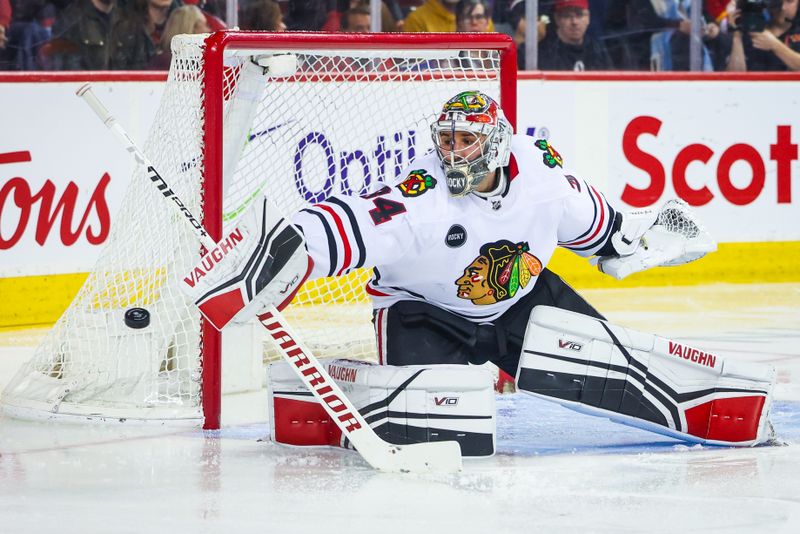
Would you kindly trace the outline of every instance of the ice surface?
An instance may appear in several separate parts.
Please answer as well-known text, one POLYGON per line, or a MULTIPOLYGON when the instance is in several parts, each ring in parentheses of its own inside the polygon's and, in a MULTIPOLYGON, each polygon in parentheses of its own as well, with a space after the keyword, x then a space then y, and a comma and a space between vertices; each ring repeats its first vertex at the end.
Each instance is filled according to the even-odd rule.
MULTIPOLYGON (((786 446, 739 449, 691 445, 579 413, 524 395, 498 396, 498 453, 492 458, 466 461, 463 472, 453 475, 395 475, 374 472, 354 453, 342 450, 288 448, 264 441, 268 430, 262 396, 239 396, 227 400, 226 409, 237 414, 221 432, 184 431, 162 427, 114 427, 17 421, 0 417, 0 533, 72 532, 159 533, 319 532, 387 534, 417 532, 477 533, 536 532, 800 532, 800 284, 779 284, 760 286, 719 285, 690 288, 585 291, 586 297, 613 320, 631 327, 675 337, 727 357, 773 363, 779 371, 772 422, 786 446)), ((0 333, 0 385, 5 383, 18 364, 28 356, 43 330, 0 333)))

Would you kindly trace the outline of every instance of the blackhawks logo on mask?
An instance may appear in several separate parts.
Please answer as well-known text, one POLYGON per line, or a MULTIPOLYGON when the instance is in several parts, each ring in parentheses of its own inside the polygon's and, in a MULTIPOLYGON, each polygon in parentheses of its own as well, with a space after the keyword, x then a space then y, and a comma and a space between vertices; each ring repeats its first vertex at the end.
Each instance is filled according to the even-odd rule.
POLYGON ((544 152, 543 155, 543 161, 546 166, 553 168, 557 166, 562 167, 563 165, 563 160, 560 154, 551 146, 547 140, 543 139, 540 139, 535 142, 535 146, 544 152))
POLYGON ((443 108, 443 112, 452 111, 461 111, 465 113, 484 112, 489 108, 490 103, 484 98, 483 94, 477 91, 466 91, 460 93, 446 102, 443 108))
POLYGON ((455 281, 458 297, 470 300, 477 305, 487 305, 513 298, 520 288, 525 288, 533 277, 538 275, 543 267, 541 261, 535 256, 529 253, 529 247, 527 242, 514 243, 507 240, 501 240, 482 245, 480 249, 480 255, 464 269, 464 274, 455 281))
POLYGON ((429 189, 433 189, 438 182, 423 169, 411 171, 407 179, 397 186, 404 197, 416 197, 421 195, 429 189))

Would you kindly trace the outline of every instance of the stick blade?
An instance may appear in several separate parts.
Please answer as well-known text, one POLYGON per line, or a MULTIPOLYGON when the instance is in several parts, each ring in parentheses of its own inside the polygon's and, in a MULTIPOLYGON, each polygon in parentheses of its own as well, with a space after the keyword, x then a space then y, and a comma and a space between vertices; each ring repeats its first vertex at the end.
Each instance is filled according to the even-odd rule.
POLYGON ((387 472, 410 473, 454 473, 462 470, 462 461, 460 445, 454 441, 442 441, 404 445, 388 445, 384 442, 368 451, 360 450, 363 457, 376 469, 387 472))

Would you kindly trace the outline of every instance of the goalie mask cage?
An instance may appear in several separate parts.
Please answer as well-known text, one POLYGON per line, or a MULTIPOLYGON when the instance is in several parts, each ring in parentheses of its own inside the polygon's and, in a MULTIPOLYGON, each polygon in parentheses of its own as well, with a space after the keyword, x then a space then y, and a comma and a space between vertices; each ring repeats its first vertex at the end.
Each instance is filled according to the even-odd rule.
MULTIPOLYGON (((335 193, 364 194, 378 181, 394 184, 408 161, 432 148, 429 126, 449 98, 462 90, 479 89, 498 100, 513 125, 516 107, 516 49, 509 37, 491 34, 354 34, 222 32, 207 36, 178 36, 172 41, 173 58, 164 94, 143 150, 193 214, 202 214, 204 226, 215 241, 256 195, 265 194, 288 216, 335 193)), ((223 367, 243 370, 226 390, 261 388, 264 381, 262 362, 273 358, 257 323, 216 332, 178 290, 175 282, 197 262, 202 248, 191 230, 159 197, 140 165, 135 170, 102 253, 78 295, 2 393, 4 411, 20 417, 115 421, 188 422, 219 429, 223 367), (144 307, 150 318, 131 327, 126 324, 125 311, 144 307)), ((345 276, 307 282, 284 313, 308 346, 319 356, 373 359, 375 347, 371 307, 363 288, 371 273, 361 268, 345 276)))

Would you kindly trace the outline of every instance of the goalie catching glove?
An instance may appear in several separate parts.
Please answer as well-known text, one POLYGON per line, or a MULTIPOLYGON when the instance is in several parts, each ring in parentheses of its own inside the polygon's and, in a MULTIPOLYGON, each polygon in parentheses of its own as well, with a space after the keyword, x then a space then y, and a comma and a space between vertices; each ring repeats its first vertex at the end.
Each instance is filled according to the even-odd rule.
POLYGON ((717 249, 716 242, 694 216, 686 203, 681 200, 670 200, 658 210, 651 209, 632 212, 624 214, 620 228, 610 239, 618 256, 597 257, 591 261, 598 265, 599 270, 620 280, 631 274, 657 266, 672 266, 691 262, 717 249))
POLYGON ((198 307, 207 320, 220 330, 230 322, 243 323, 273 306, 280 310, 287 306, 310 273, 313 263, 305 250, 302 235, 286 219, 282 218, 264 197, 258 200, 242 215, 234 229, 200 260, 180 282, 181 289, 198 307))

